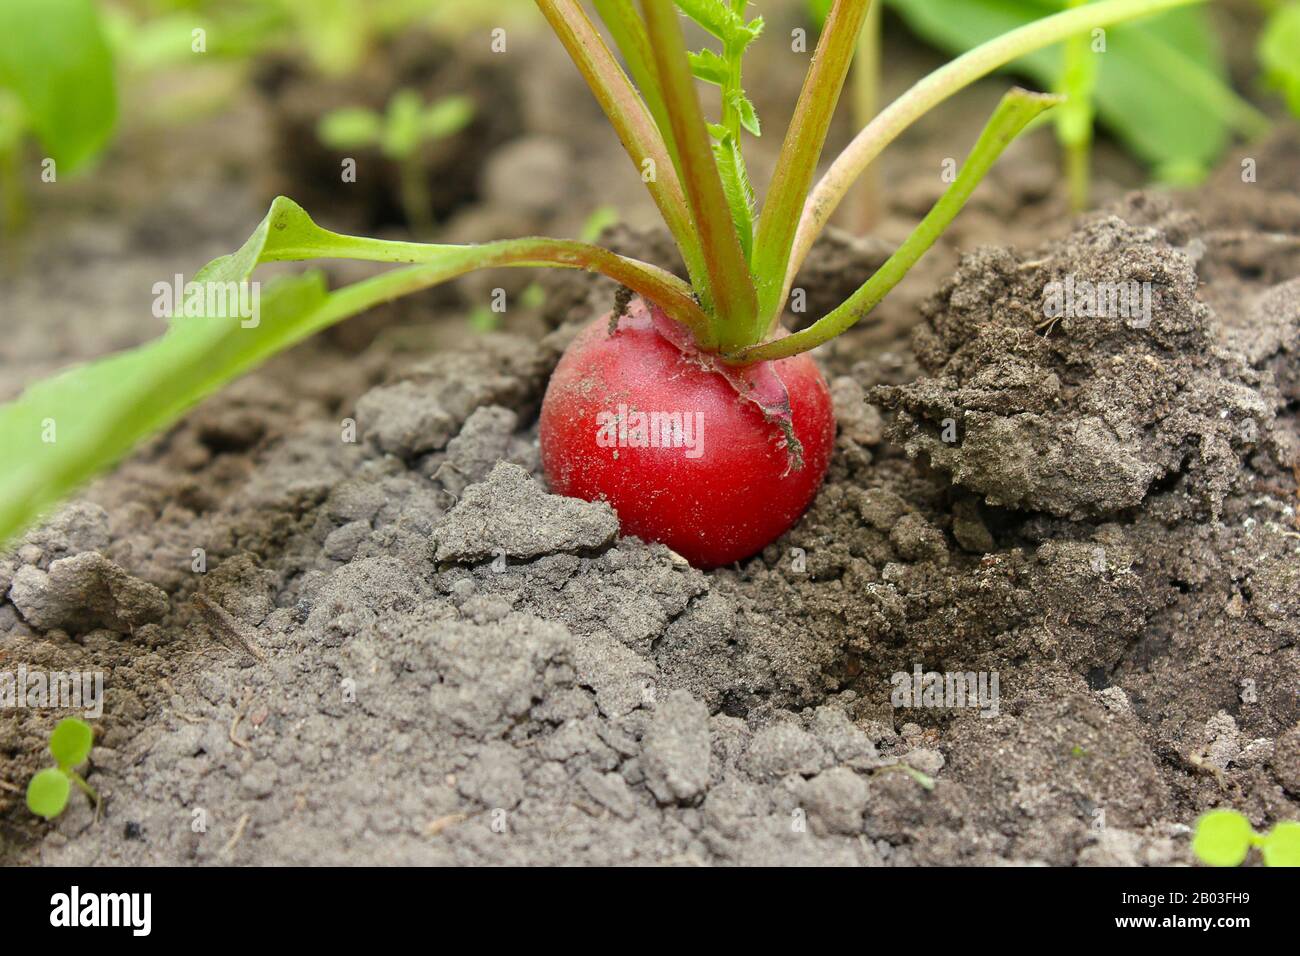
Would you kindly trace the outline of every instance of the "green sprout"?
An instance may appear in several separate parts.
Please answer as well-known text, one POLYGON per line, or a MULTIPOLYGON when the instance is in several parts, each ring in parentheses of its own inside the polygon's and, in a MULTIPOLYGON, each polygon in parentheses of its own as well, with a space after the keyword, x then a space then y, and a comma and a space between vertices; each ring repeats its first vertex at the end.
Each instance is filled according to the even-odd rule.
POLYGON ((1252 846, 1259 848, 1265 865, 1271 867, 1300 867, 1300 821, 1286 821, 1279 823, 1266 834, 1258 834, 1245 816, 1233 810, 1217 809, 1202 815, 1197 822, 1192 848, 1197 858, 1207 865, 1219 867, 1234 867, 1244 862, 1252 846))
POLYGON ((328 147, 339 150, 378 149, 382 155, 397 164, 400 174, 402 206, 408 222, 415 232, 428 232, 432 227, 426 172, 422 165, 422 147, 460 132, 473 120, 474 103, 468 96, 452 95, 426 105, 416 91, 404 88, 394 94, 383 114, 364 108, 345 108, 326 114, 318 125, 318 138, 328 147))
POLYGON ((76 784, 99 810, 100 800, 98 793, 76 772, 76 768, 88 760, 93 744, 93 730, 88 724, 78 718, 65 718, 54 727, 49 739, 49 749, 58 765, 38 771, 29 782, 26 795, 27 805, 31 812, 48 820, 60 815, 67 805, 72 784, 76 784))

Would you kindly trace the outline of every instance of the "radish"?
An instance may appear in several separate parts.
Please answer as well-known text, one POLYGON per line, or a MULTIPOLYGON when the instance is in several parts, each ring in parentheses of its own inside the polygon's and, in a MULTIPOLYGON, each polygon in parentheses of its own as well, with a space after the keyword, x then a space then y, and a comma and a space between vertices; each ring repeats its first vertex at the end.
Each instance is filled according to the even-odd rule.
POLYGON ((636 300, 612 331, 608 316, 589 324, 568 348, 551 379, 542 408, 540 426, 542 462, 553 491, 586 500, 606 499, 619 515, 623 533, 662 542, 696 566, 712 568, 748 557, 788 530, 811 501, 828 467, 835 434, 830 393, 821 372, 806 354, 765 364, 787 392, 790 410, 784 423, 765 411, 760 402, 745 396, 727 376, 659 331, 647 306, 636 300))
POLYGON ((685 264, 686 278, 586 242, 534 237, 468 245, 427 244, 342 235, 319 227, 295 202, 280 196, 242 248, 210 262, 193 277, 194 299, 176 310, 167 334, 146 345, 64 372, 0 407, 0 542, 10 539, 45 509, 222 385, 315 332, 386 301, 486 267, 555 267, 599 272, 622 284, 616 322, 592 322, 561 359, 545 399, 540 426, 544 468, 557 492, 611 501, 626 533, 665 543, 699 566, 721 565, 756 553, 790 527, 813 497, 828 467, 835 430, 825 382, 807 353, 865 318, 947 228, 1000 153, 1033 119, 1061 99, 1014 89, 1004 97, 944 194, 885 264, 839 306, 791 335, 780 324, 798 269, 845 194, 886 145, 929 110, 978 78, 1035 51, 1094 29, 1202 0, 1100 0, 1044 17, 978 46, 918 82, 864 127, 814 187, 815 168, 869 7, 868 0, 832 0, 760 212, 756 210, 742 148, 742 138, 761 134, 759 119, 742 86, 741 57, 763 30, 763 18, 746 19, 744 0, 591 0, 623 58, 618 61, 579 0, 536 0, 539 8, 589 84, 660 212, 685 264), (221 310, 225 290, 238 289, 261 263, 342 257, 408 265, 329 291, 318 273, 278 279, 268 287, 255 322, 221 310), (686 51, 678 8, 721 42, 721 50, 686 51), (695 81, 720 87, 721 116, 705 122, 695 81))

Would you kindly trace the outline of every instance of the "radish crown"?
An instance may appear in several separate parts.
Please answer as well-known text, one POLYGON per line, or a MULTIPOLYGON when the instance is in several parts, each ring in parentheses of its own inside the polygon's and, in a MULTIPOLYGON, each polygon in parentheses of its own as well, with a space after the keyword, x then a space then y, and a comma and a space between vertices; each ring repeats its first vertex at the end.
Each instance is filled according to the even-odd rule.
POLYGON ((1041 19, 978 47, 918 82, 863 129, 814 188, 815 169, 867 9, 867 0, 835 0, 818 43, 761 212, 754 222, 741 138, 760 129, 741 82, 740 58, 762 29, 761 18, 746 20, 742 0, 679 0, 682 9, 722 42, 722 51, 688 53, 672 0, 608 0, 593 0, 628 67, 622 68, 577 0, 536 0, 587 82, 639 172, 683 256, 689 283, 658 267, 582 242, 538 237, 464 246, 389 241, 341 235, 318 227, 300 206, 281 196, 242 248, 201 268, 171 312, 168 331, 155 341, 70 370, 38 383, 0 409, 0 542, 9 540, 43 511, 226 383, 304 338, 368 308, 481 268, 543 266, 601 272, 651 301, 721 362, 743 365, 804 352, 843 332, 868 314, 939 236, 1007 145, 1057 98, 1013 89, 1003 98, 949 189, 885 265, 841 305, 803 331, 781 338, 776 326, 795 273, 846 191, 886 145, 928 110, 975 80, 1031 51, 1084 31, 1201 0, 1103 0, 1041 19), (330 258, 359 259, 407 265, 330 292, 317 272, 270 282, 253 316, 231 310, 229 298, 212 294, 245 285, 260 263, 330 258), (706 124, 694 86, 701 77, 724 93, 721 122, 706 124))

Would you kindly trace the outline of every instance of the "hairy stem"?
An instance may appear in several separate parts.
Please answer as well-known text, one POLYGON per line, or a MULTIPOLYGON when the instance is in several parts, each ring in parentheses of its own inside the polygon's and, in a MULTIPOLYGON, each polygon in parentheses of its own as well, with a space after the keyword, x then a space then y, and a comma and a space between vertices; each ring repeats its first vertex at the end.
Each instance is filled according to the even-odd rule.
POLYGON ((729 358, 740 363, 785 358, 814 348, 841 334, 866 316, 905 275, 946 229, 965 204, 972 192, 1004 150, 1034 117, 1062 101, 1059 96, 1032 93, 1014 88, 1002 100, 987 124, 955 180, 912 233, 878 271, 840 306, 804 330, 743 351, 729 358))
POLYGON ((792 255, 785 270, 782 304, 808 252, 852 184, 888 144, 928 111, 974 81, 1028 53, 1050 46, 1076 33, 1196 3, 1205 0, 1104 0, 1080 8, 1063 11, 1013 30, 965 53, 922 79, 875 117, 838 157, 807 199, 800 217, 792 255))

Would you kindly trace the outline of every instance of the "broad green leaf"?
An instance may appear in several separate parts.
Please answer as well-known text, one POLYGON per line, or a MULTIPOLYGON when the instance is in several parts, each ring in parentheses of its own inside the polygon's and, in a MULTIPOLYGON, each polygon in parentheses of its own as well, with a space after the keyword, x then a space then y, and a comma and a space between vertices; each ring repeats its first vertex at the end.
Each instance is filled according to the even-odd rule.
POLYGON ((470 97, 462 95, 446 97, 434 103, 425 110, 420 123, 420 130, 423 140, 434 140, 453 135, 466 127, 473 119, 475 111, 474 102, 470 97))
POLYGON ((113 129, 117 111, 114 70, 111 52, 93 0, 3 0, 0 4, 0 86, 13 90, 24 104, 28 124, 63 171, 71 172, 86 163, 105 146, 113 129))
POLYGON ((77 718, 65 718, 56 725, 50 736, 49 745, 50 751, 62 769, 73 769, 86 761, 89 757, 93 744, 93 730, 87 723, 77 718))
POLYGON ((1282 93, 1291 112, 1300 118, 1300 2, 1290 2, 1278 8, 1270 17, 1260 37, 1258 45, 1258 59, 1263 70, 1265 82, 1282 93))
POLYGON ((68 802, 71 784, 67 775, 58 768, 46 768, 36 773, 29 783, 26 794, 26 802, 29 809, 33 814, 49 819, 59 815, 65 808, 68 802))
MULTIPOLYGON (((1189 172, 1206 170, 1227 145, 1232 124, 1224 112, 1244 109, 1231 89, 1203 9, 1188 8, 1109 28, 1104 32, 1105 52, 1099 54, 1095 93, 1098 117, 1135 155, 1154 166, 1158 172, 1184 179, 1189 172)), ((946 50, 963 52, 1010 30, 1065 8, 1065 0, 886 0, 919 36, 946 50)), ((1056 86, 1062 66, 1062 53, 1059 46, 1028 55, 1007 68, 1028 76, 1047 89, 1056 86)), ((1241 125, 1257 123, 1256 115, 1241 118, 1241 125)))
POLYGON ((753 218, 754 196, 740 148, 732 136, 727 135, 714 145, 714 152, 727 203, 732 215, 746 261, 751 258, 753 242, 753 218))
POLYGON ((1300 867, 1300 822, 1292 821, 1285 821, 1278 824, 1265 836, 1260 844, 1262 854, 1265 864, 1270 867, 1300 867))
POLYGON ((1249 820, 1236 811, 1221 809, 1205 813, 1197 822, 1192 848, 1195 855, 1203 862, 1211 866, 1228 867, 1240 865, 1248 854, 1254 834, 1249 820))
POLYGON ((383 128, 383 118, 372 110, 357 107, 340 109, 326 114, 320 119, 317 129, 318 137, 323 144, 331 149, 349 150, 373 147, 380 142, 383 128))

